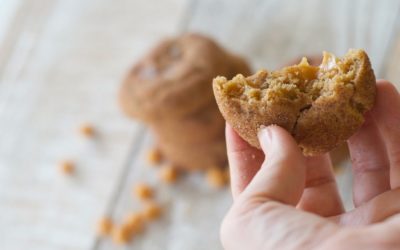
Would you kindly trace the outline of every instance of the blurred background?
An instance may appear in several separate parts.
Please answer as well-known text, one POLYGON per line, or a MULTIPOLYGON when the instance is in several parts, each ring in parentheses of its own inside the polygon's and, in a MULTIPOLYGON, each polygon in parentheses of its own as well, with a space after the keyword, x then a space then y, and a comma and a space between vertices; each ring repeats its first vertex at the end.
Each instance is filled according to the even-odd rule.
MULTIPOLYGON (((161 1, 117 0, 0 0, 0 249, 221 249, 219 241, 219 225, 231 202, 228 188, 216 189, 209 186, 200 173, 185 176, 173 185, 163 185, 158 179, 156 169, 148 167, 145 154, 154 143, 152 136, 143 125, 125 117, 118 106, 117 95, 123 78, 133 64, 161 39, 191 31, 209 35, 224 47, 243 56, 251 63, 253 70, 261 68, 274 69, 300 56, 320 54, 324 49, 342 56, 349 48, 364 48, 370 56, 377 78, 386 78, 399 86, 400 78, 400 1, 394 0, 381 1, 367 0, 346 1, 292 0, 165 0, 161 1), (141 205, 132 195, 133 184, 143 180, 156 188, 157 198, 164 209, 162 217, 148 226, 144 232, 125 245, 116 244, 109 238, 96 234, 96 223, 102 216, 109 216, 117 223, 141 205), (77 132, 82 124, 92 124, 97 136, 89 141, 77 132), (59 161, 71 160, 76 168, 72 177, 59 172, 59 161)), ((341 193, 347 208, 351 209, 351 172, 348 161, 343 161, 341 171, 337 175, 341 193)))

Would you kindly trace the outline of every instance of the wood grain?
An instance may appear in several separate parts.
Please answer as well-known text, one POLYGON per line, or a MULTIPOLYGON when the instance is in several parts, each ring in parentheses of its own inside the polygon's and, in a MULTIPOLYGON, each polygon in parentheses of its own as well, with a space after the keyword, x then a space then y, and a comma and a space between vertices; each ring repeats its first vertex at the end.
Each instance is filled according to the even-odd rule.
POLYGON ((113 197, 113 190, 120 182, 119 178, 133 145, 138 146, 135 139, 140 131, 138 124, 127 119, 118 109, 117 92, 121 80, 127 69, 150 46, 161 37, 174 33, 184 2, 172 0, 161 3, 134 1, 119 1, 117 5, 112 1, 60 1, 47 0, 25 6, 23 20, 18 20, 18 28, 0 48, 10 50, 5 66, 1 68, 0 97, 0 119, 1 123, 0 138, 0 217, 0 249, 88 249, 95 238, 95 224, 97 219, 106 212, 109 200, 113 197), (58 162, 64 159, 72 159, 76 164, 76 174, 70 177, 62 176, 58 170, 58 162), (82 122, 91 122, 98 133, 94 140, 86 140, 76 132, 82 122), (163 11, 171 6, 171 12, 163 11))
MULTIPOLYGON (((378 75, 382 74, 380 68, 384 60, 383 52, 388 45, 393 32, 396 14, 400 4, 396 1, 387 1, 383 6, 373 1, 359 1, 353 4, 343 0, 334 2, 309 0, 305 1, 278 1, 274 0, 262 1, 223 1, 205 0, 192 2, 191 14, 187 23, 188 30, 208 34, 229 49, 246 56, 256 69, 260 67, 277 68, 289 60, 304 55, 320 54, 323 49, 342 55, 350 48, 363 48, 368 51, 378 75)), ((114 217, 118 222, 130 211, 140 210, 140 203, 131 196, 133 184, 145 180, 156 186, 167 216, 162 220, 150 226, 149 231, 135 239, 128 248, 135 249, 219 249, 218 231, 220 222, 231 203, 227 191, 211 191, 200 174, 183 180, 172 188, 164 187, 156 178, 157 170, 150 169, 144 159, 146 149, 152 146, 151 136, 147 134, 138 158, 132 162, 132 167, 115 209, 114 217)), ((341 194, 349 210, 352 206, 351 183, 352 180, 350 162, 344 162, 344 173, 338 175, 341 194)), ((110 240, 100 240, 97 249, 109 249, 114 246, 110 240)))
MULTIPOLYGON (((368 53, 378 78, 383 76, 383 66, 386 61, 385 56, 388 48, 390 54, 390 41, 395 31, 397 17, 400 6, 400 2, 394 0, 383 3, 375 1, 329 1, 307 0, 299 2, 294 0, 280 1, 273 0, 263 1, 217 1, 217 4, 212 4, 216 1, 198 1, 197 9, 189 26, 191 30, 199 31, 210 35, 232 50, 244 55, 253 63, 255 70, 261 68, 276 69, 294 58, 298 58, 305 55, 319 55, 325 50, 342 55, 350 48, 364 48, 368 53)), ((341 193, 347 209, 352 208, 351 183, 350 162, 345 162, 346 173, 338 178, 341 193)))
POLYGON ((397 88, 400 92, 400 72, 399 68, 400 62, 400 8, 398 11, 397 17, 392 35, 392 38, 386 51, 386 60, 382 67, 383 72, 382 77, 392 82, 397 88))
MULTIPOLYGON (((144 159, 147 151, 154 143, 150 134, 139 124, 126 118, 119 110, 116 97, 120 82, 130 65, 163 36, 189 31, 197 31, 210 35, 227 48, 245 56, 256 70, 262 67, 274 69, 294 58, 305 55, 318 54, 326 50, 342 55, 351 47, 366 49, 370 56, 377 75, 399 83, 400 77, 397 67, 400 57, 399 14, 400 2, 395 0, 379 1, 259 0, 194 0, 140 1, 80 0, 64 1, 48 0, 38 1, 21 0, 9 20, 7 29, 3 28, 0 40, 0 249, 195 249, 220 249, 218 227, 231 202, 229 189, 215 190, 209 187, 201 173, 182 178, 176 186, 165 186, 158 181, 158 169, 150 168, 144 159), (109 214, 118 222, 131 211, 141 210, 142 204, 132 197, 133 184, 147 181, 157 188, 157 198, 165 208, 163 219, 152 224, 128 246, 117 247, 110 240, 96 237, 94 231, 95 222, 102 215, 109 214), (69 177, 60 175, 56 166, 63 158, 76 161, 76 175, 69 177), (81 123, 87 121, 93 124, 97 132, 94 140, 83 139, 76 131, 81 123)), ((338 177, 341 193, 347 208, 351 208, 351 172, 347 161, 345 172, 338 177)))

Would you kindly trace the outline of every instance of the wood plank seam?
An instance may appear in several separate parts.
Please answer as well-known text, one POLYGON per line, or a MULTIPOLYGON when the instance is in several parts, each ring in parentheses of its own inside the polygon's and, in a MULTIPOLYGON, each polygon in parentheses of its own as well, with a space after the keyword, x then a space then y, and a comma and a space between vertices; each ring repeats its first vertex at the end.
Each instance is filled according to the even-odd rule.
POLYGON ((194 10, 198 4, 198 1, 196 0, 187 0, 186 7, 185 5, 185 10, 182 16, 177 25, 177 28, 178 34, 182 34, 188 31, 188 24, 194 13, 193 9, 194 10))
MULTIPOLYGON (((16 51, 19 40, 24 37, 27 27, 32 24, 37 27, 37 30, 34 30, 36 37, 36 41, 39 41, 46 22, 50 16, 51 10, 54 4, 54 0, 40 1, 39 6, 32 1, 25 1, 21 5, 11 24, 12 28, 6 33, 6 38, 0 46, 0 84, 3 82, 7 67, 12 58, 18 51, 16 51), (34 18, 38 16, 42 18, 34 18)), ((27 61, 27 58, 24 59, 27 61)))
POLYGON ((392 52, 396 45, 396 41, 400 38, 400 5, 399 5, 394 23, 391 29, 392 30, 391 35, 384 50, 384 59, 381 64, 380 67, 377 72, 378 72, 377 76, 384 78, 388 77, 388 71, 390 59, 391 52, 392 52))
MULTIPOLYGON (((138 155, 140 148, 143 143, 145 138, 146 130, 144 127, 140 127, 137 133, 139 134, 134 140, 131 145, 131 149, 125 160, 123 169, 116 183, 116 186, 108 203, 105 214, 113 218, 115 215, 115 209, 119 199, 121 198, 122 190, 128 185, 127 178, 130 172, 135 170, 131 168, 131 164, 138 155)), ((186 32, 188 28, 188 24, 192 16, 194 8, 197 6, 198 0, 187 0, 186 6, 182 16, 176 25, 178 34, 181 34, 186 32)), ((100 247, 100 243, 103 237, 99 236, 96 236, 92 245, 91 250, 96 250, 100 247)))
MULTIPOLYGON (((136 133, 138 136, 134 136, 134 140, 131 144, 130 149, 127 155, 123 165, 123 169, 121 170, 120 174, 115 183, 116 183, 115 187, 109 200, 106 207, 105 215, 108 216, 113 217, 115 211, 114 211, 122 192, 120 191, 124 190, 125 186, 128 185, 127 180, 130 171, 134 171, 131 167, 132 162, 138 155, 140 147, 143 143, 145 137, 146 131, 145 127, 141 126, 136 133)), ((99 246, 100 241, 102 236, 96 236, 92 245, 91 249, 96 250, 99 246)))

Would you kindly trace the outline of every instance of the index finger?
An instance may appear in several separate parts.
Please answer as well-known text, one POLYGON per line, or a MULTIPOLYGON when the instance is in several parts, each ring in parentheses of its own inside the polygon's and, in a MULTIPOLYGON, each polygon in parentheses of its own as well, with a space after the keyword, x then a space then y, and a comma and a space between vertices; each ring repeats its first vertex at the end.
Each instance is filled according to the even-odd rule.
POLYGON ((264 153, 256 148, 253 147, 240 137, 229 124, 226 124, 226 134, 227 152, 230 170, 231 189, 232 193, 234 199, 245 189, 259 169, 264 159, 264 153))

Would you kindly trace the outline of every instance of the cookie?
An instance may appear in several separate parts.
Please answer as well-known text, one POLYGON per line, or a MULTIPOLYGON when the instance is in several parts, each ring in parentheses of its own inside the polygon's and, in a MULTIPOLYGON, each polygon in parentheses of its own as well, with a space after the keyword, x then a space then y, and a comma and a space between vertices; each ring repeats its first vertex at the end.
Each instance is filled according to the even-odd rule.
POLYGON ((306 58, 303 58, 300 64, 284 68, 282 70, 269 72, 262 70, 247 78, 240 74, 229 81, 224 77, 218 77, 214 79, 213 84, 214 93, 220 110, 224 117, 240 135, 254 147, 260 148, 257 134, 260 127, 275 124, 281 126, 291 133, 296 140, 304 155, 314 155, 328 152, 347 139, 361 126, 364 121, 363 114, 373 107, 376 93, 375 76, 367 54, 362 50, 350 50, 341 60, 330 53, 324 53, 323 61, 319 67, 309 65, 306 58))
POLYGON ((232 77, 239 73, 250 74, 250 69, 247 63, 242 58, 228 52, 212 40, 204 36, 196 34, 186 34, 176 38, 166 39, 157 46, 146 56, 135 65, 124 80, 120 93, 120 100, 123 110, 130 116, 146 123, 151 129, 157 139, 158 146, 163 156, 174 165, 186 169, 202 169, 226 163, 226 149, 224 135, 225 121, 219 111, 213 94, 212 79, 218 75, 224 75, 232 77))
POLYGON ((177 38, 167 39, 162 42, 156 47, 146 56, 140 60, 138 64, 134 66, 127 76, 120 91, 120 100, 123 110, 129 115, 144 121, 153 121, 163 119, 179 118, 193 112, 209 104, 214 99, 211 84, 213 78, 218 75, 229 75, 233 76, 238 73, 249 74, 249 68, 244 60, 228 53, 219 46, 212 40, 204 36, 196 34, 187 34, 177 38))
POLYGON ((154 133, 163 140, 174 141, 178 143, 200 143, 204 143, 219 137, 224 134, 225 125, 225 121, 219 111, 215 101, 208 106, 194 113, 188 115, 178 120, 167 120, 165 119, 153 124, 149 124, 149 125, 154 133))
MULTIPOLYGON (((346 142, 343 142, 334 149, 333 150, 329 152, 332 163, 334 167, 342 166, 345 162, 349 160, 350 157, 349 152, 348 146, 346 142)), ((323 57, 319 55, 309 55, 311 56, 307 56, 308 63, 313 66, 317 66, 321 64, 323 57)), ((300 60, 301 62, 301 58, 296 58, 298 59, 292 60, 284 65, 283 66, 283 67, 288 66, 295 64, 297 64, 300 60)))
POLYGON ((161 138, 157 138, 158 146, 163 153, 168 159, 168 161, 178 168, 189 170, 200 170, 212 167, 219 166, 224 166, 227 164, 226 147, 225 139, 223 135, 222 136, 213 140, 204 143, 178 143, 175 141, 165 141, 161 138))

